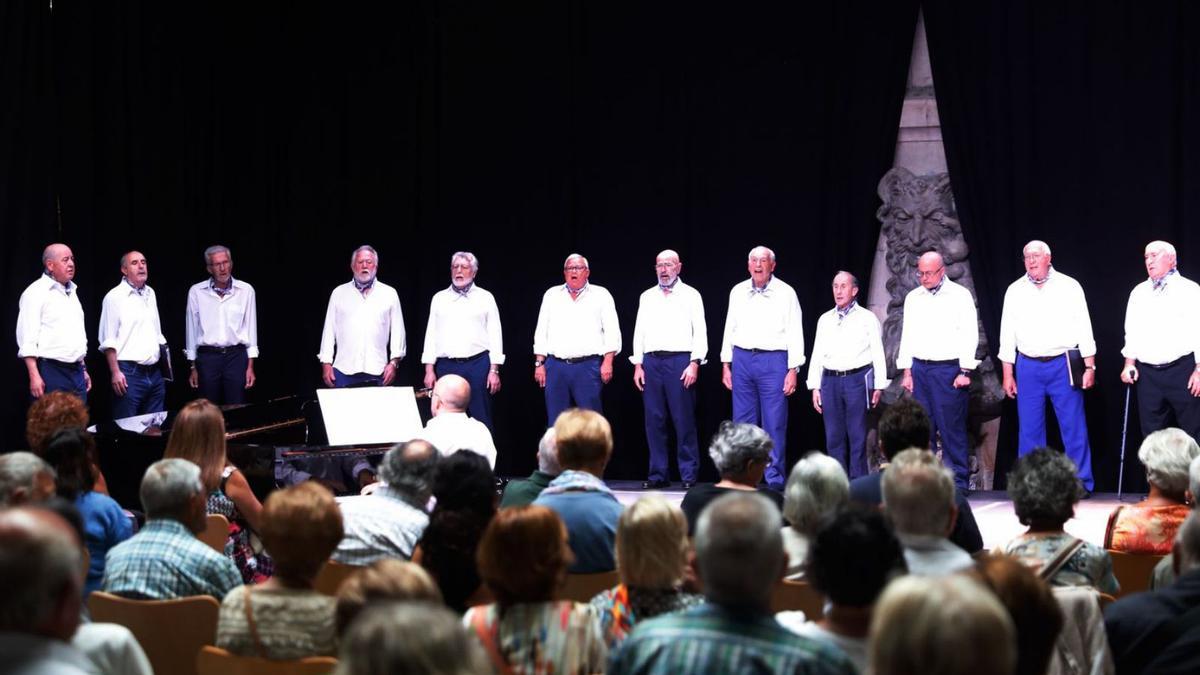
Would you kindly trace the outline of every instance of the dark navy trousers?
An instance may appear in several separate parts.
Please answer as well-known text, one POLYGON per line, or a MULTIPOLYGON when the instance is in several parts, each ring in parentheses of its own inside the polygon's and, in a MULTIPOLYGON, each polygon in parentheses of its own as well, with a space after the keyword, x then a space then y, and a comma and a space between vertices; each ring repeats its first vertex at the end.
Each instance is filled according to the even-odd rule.
POLYGON ((118 419, 156 412, 165 411, 165 386, 158 364, 146 366, 130 361, 118 361, 119 368, 126 378, 127 390, 124 396, 114 396, 113 405, 113 418, 118 419))
POLYGON ((374 375, 367 373, 362 373, 346 374, 335 368, 334 369, 334 388, 340 388, 373 384, 382 387, 382 374, 378 375, 374 375))
POLYGON ((434 368, 435 375, 439 378, 448 374, 458 375, 467 380, 471 389, 471 394, 468 412, 469 416, 480 421, 491 430, 493 424, 491 395, 487 389, 487 380, 491 365, 488 353, 484 352, 465 360, 454 360, 446 358, 440 358, 435 361, 434 368))
POLYGON ((858 372, 847 375, 838 376, 829 371, 824 371, 820 388, 827 453, 841 464, 850 479, 869 474, 866 448, 867 416, 873 385, 873 368, 869 366, 858 372))
POLYGON ((1065 453, 1076 464, 1079 478, 1088 492, 1094 488, 1089 443, 1082 391, 1071 386, 1066 357, 1062 356, 1049 361, 1041 361, 1017 354, 1015 366, 1015 376, 1018 390, 1017 399, 1019 428, 1018 455, 1023 456, 1046 444, 1046 424, 1045 411, 1046 399, 1050 398, 1060 429, 1065 453))
POLYGON ((763 428, 774 442, 770 463, 765 471, 765 479, 769 487, 781 491, 787 479, 787 468, 786 439, 788 415, 787 398, 783 392, 783 383, 788 371, 786 350, 770 351, 755 351, 734 347, 732 365, 732 385, 733 421, 755 424, 763 428))
POLYGON ((56 391, 63 391, 77 395, 86 405, 87 399, 87 390, 84 375, 84 367, 82 363, 70 363, 44 358, 37 358, 37 364, 39 373, 43 380, 45 393, 50 393, 56 391))
POLYGON ((1139 416, 1143 436, 1170 426, 1176 426, 1195 438, 1200 438, 1200 399, 1193 397, 1186 386, 1196 364, 1194 358, 1185 357, 1163 367, 1156 367, 1138 362, 1139 379, 1136 385, 1139 416))
POLYGON ((602 412, 601 394, 602 386, 600 371, 602 360, 600 356, 591 357, 576 363, 570 363, 552 356, 548 356, 545 365, 546 371, 545 398, 547 410, 548 426, 552 426, 560 413, 572 406, 602 412))
POLYGON ((648 479, 652 481, 669 481, 668 424, 674 427, 677 444, 677 460, 681 480, 695 483, 697 476, 699 450, 695 418, 695 384, 690 388, 685 388, 680 377, 692 360, 688 352, 662 356, 651 354, 644 354, 642 366, 645 378, 643 397, 646 433, 649 450, 649 462, 648 479))
POLYGON ((244 403, 246 398, 245 394, 246 374, 249 359, 245 347, 228 347, 222 352, 205 350, 201 347, 197 350, 195 364, 198 377, 198 389, 201 396, 218 405, 244 403))
POLYGON ((956 487, 965 490, 969 489, 969 452, 967 430, 967 418, 969 398, 969 388, 956 389, 952 383, 961 372, 958 364, 932 364, 914 360, 911 370, 913 381, 913 394, 915 399, 924 406, 930 417, 931 425, 931 447, 935 447, 936 439, 939 433, 942 441, 943 461, 953 470, 956 487))

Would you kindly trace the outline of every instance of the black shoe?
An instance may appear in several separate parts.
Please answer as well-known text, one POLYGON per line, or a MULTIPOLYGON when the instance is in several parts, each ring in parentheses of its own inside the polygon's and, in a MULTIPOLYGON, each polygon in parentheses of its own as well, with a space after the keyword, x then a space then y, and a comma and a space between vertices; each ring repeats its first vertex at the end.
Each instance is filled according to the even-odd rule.
POLYGON ((661 479, 659 480, 647 480, 642 483, 642 489, 647 490, 664 489, 669 488, 671 484, 669 480, 661 479))
POLYGON ((695 485, 695 481, 688 481, 684 480, 686 481, 682 481, 681 486, 683 490, 690 490, 695 485))

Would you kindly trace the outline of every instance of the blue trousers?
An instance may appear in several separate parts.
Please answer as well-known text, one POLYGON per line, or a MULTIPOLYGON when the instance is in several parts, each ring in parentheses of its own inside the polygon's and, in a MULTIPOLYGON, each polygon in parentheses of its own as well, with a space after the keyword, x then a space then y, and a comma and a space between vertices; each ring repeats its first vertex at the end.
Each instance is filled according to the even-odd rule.
POLYGON ((1045 411, 1046 399, 1049 398, 1058 420, 1065 452, 1077 466, 1078 475, 1085 488, 1090 491, 1094 488, 1089 443, 1082 391, 1070 385, 1066 357, 1044 362, 1017 354, 1015 366, 1015 376, 1018 387, 1017 401, 1019 425, 1018 455, 1023 456, 1035 449, 1046 445, 1046 424, 1045 411))
POLYGON ((248 358, 246 348, 228 348, 224 353, 197 350, 195 364, 198 376, 199 392, 201 396, 218 405, 229 404, 240 404, 245 402, 246 371, 248 366, 248 358))
POLYGON ((434 365, 435 376, 440 377, 449 374, 456 374, 467 380, 471 389, 471 396, 468 410, 469 416, 480 421, 491 430, 493 424, 491 395, 487 389, 487 380, 491 365, 488 352, 484 352, 467 360, 456 361, 444 358, 437 359, 434 365))
POLYGON ((866 448, 867 426, 867 416, 873 385, 873 368, 868 366, 863 371, 838 377, 827 370, 823 375, 820 388, 827 453, 840 463, 850 479, 869 474, 866 448))
POLYGON ((572 401, 576 407, 602 412, 600 367, 602 360, 599 356, 571 364, 550 355, 545 362, 546 373, 545 398, 547 410, 548 425, 552 426, 560 413, 572 406, 572 401))
POLYGON ((770 463, 765 472, 766 483, 771 489, 782 490, 787 478, 786 453, 786 439, 788 415, 787 398, 783 392, 783 383, 788 371, 786 350, 759 352, 734 347, 732 365, 732 385, 733 421, 755 424, 763 428, 774 442, 770 463))
POLYGON ((127 389, 124 396, 115 396, 113 402, 113 419, 118 419, 156 412, 165 411, 165 386, 158 364, 147 366, 130 361, 118 361, 119 368, 126 379, 127 389))
POLYGON ((374 375, 367 373, 362 373, 346 374, 335 368, 334 369, 334 388, 341 388, 359 385, 372 384, 378 386, 382 386, 382 374, 374 375))
POLYGON ((969 388, 956 389, 952 384, 961 371, 957 364, 931 364, 914 361, 912 368, 914 398, 925 407, 931 419, 931 448, 939 432, 942 440, 944 462, 953 470, 956 487, 965 490, 969 489, 969 452, 967 430, 967 418, 969 398, 969 388))
POLYGON ((80 363, 70 363, 44 358, 37 358, 37 364, 39 373, 43 380, 46 394, 56 391, 63 391, 77 395, 86 405, 87 399, 87 390, 84 375, 84 366, 80 363))
POLYGON ((681 480, 695 483, 697 476, 699 450, 695 418, 695 385, 686 389, 679 378, 691 361, 690 353, 683 352, 675 355, 663 356, 644 354, 642 366, 645 377, 643 397, 646 435, 649 449, 649 464, 648 477, 650 481, 669 480, 668 421, 673 425, 677 443, 677 459, 681 480))

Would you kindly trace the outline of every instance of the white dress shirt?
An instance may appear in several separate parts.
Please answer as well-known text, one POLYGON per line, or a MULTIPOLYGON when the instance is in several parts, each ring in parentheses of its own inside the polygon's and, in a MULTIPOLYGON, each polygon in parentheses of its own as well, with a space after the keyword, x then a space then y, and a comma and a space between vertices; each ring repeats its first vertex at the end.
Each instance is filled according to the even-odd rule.
POLYGON ((753 287, 753 279, 748 279, 734 286, 730 293, 721 351, 721 362, 731 364, 734 346, 744 349, 787 350, 787 367, 797 368, 806 362, 801 310, 796 293, 792 287, 773 275, 763 291, 757 292, 753 287))
POLYGON ((356 288, 353 280, 336 287, 331 294, 324 325, 318 358, 321 363, 330 363, 343 374, 365 373, 380 376, 389 361, 389 349, 391 358, 402 359, 406 352, 405 330, 398 295, 393 288, 376 279, 369 293, 365 296, 356 288))
POLYGON ((820 388, 824 370, 845 371, 852 370, 868 364, 874 367, 874 389, 886 389, 890 383, 887 377, 886 361, 881 338, 881 326, 875 314, 855 302, 844 317, 839 317, 836 307, 821 315, 818 320, 813 352, 808 371, 807 388, 811 390, 820 388))
POLYGON ((257 339, 256 301, 254 289, 250 284, 231 278, 231 289, 223 296, 216 293, 211 278, 191 286, 187 297, 185 351, 187 359, 193 362, 196 358, 196 348, 200 346, 217 347, 246 346, 248 358, 256 358, 260 355, 257 339))
POLYGON ((68 363, 81 362, 87 352, 87 341, 84 322, 84 314, 78 296, 78 286, 70 281, 65 287, 44 273, 26 288, 20 297, 16 336, 19 349, 18 357, 46 358, 68 363))
POLYGON ((1152 281, 1148 279, 1136 285, 1129 296, 1125 324, 1125 344, 1121 352, 1124 357, 1155 365, 1165 365, 1191 353, 1200 360, 1200 285, 1176 273, 1167 277, 1161 289, 1154 291, 1152 281))
POLYGON ((1096 347, 1085 297, 1081 286, 1074 278, 1050 268, 1047 278, 1040 288, 1025 275, 1011 284, 1005 294, 1000 328, 999 359, 1007 363, 1015 363, 1017 352, 1032 357, 1054 357, 1078 346, 1082 357, 1095 356, 1096 347))
POLYGON ((667 294, 657 285, 643 292, 640 297, 633 335, 630 363, 641 364, 645 353, 658 351, 689 352, 691 360, 703 362, 706 358, 708 348, 706 324, 702 297, 698 291, 677 278, 674 287, 667 294))
POLYGON ((144 365, 152 365, 158 362, 160 354, 160 345, 165 344, 166 340, 161 331, 161 324, 154 291, 147 283, 140 291, 123 279, 120 283, 106 294, 103 300, 98 336, 101 351, 115 350, 118 361, 129 361, 144 365))
POLYGON ((466 358, 487 350, 491 364, 502 365, 504 361, 501 324, 497 305, 493 294, 473 284, 466 293, 461 293, 450 287, 436 293, 431 300, 430 310, 421 362, 425 364, 434 364, 439 357, 466 358))
POLYGON ((936 361, 957 360, 962 369, 973 369, 980 363, 975 357, 978 340, 977 314, 974 299, 966 288, 944 276, 941 288, 935 294, 919 285, 905 296, 901 339, 896 360, 897 369, 910 369, 914 358, 936 361))
POLYGON ((449 456, 461 449, 470 450, 486 458, 494 470, 497 453, 491 433, 483 423, 467 416, 466 412, 442 412, 430 419, 424 429, 417 437, 431 443, 442 456, 449 456))
POLYGON ((572 299, 565 283, 552 287, 544 293, 535 330, 533 350, 535 354, 555 356, 562 359, 620 352, 621 336, 614 302, 610 293, 602 287, 588 283, 581 290, 576 299, 572 299))

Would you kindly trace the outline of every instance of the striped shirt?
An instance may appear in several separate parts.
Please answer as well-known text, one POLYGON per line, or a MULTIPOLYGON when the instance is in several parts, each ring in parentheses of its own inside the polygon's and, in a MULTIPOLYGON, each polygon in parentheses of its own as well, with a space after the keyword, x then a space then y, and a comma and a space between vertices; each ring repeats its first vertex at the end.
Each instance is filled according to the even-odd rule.
POLYGON ((199 595, 210 595, 220 600, 232 589, 242 585, 242 578, 232 560, 218 553, 202 542, 179 521, 168 519, 152 519, 132 538, 111 548, 107 555, 102 590, 121 596, 142 599, 169 599, 199 595))

